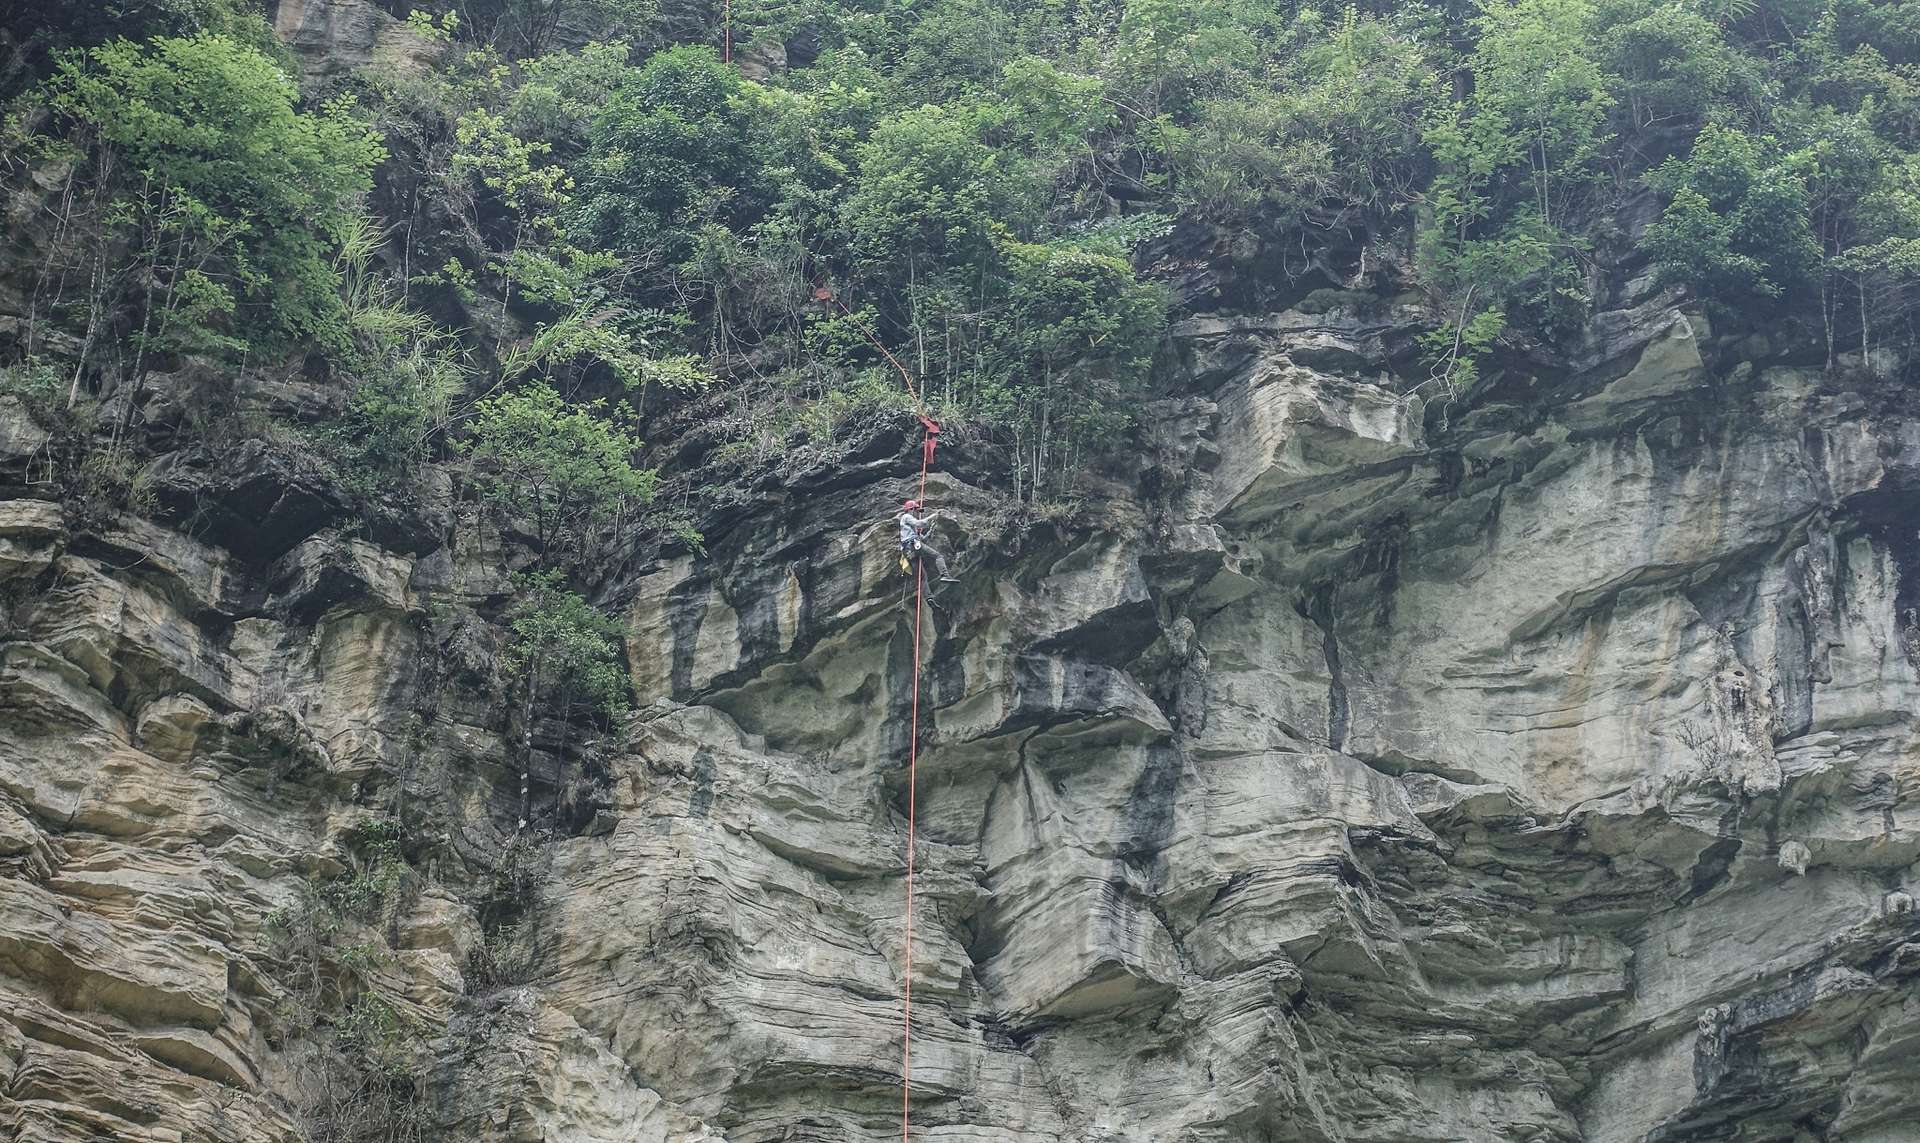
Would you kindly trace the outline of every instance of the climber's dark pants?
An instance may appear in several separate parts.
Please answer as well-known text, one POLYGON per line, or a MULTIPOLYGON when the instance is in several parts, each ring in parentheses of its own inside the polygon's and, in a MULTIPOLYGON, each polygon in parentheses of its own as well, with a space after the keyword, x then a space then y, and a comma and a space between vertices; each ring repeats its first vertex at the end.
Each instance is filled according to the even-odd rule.
POLYGON ((934 560, 938 576, 945 579, 948 575, 948 565, 945 556, 923 542, 902 542, 901 549, 903 556, 909 559, 930 557, 934 560))

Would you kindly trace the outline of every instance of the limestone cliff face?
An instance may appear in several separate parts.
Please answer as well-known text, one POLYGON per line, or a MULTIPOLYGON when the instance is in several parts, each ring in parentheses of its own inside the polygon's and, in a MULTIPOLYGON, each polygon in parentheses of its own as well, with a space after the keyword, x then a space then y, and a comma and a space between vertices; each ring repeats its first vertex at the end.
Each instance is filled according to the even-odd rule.
MULTIPOLYGON (((1076 510, 1046 521, 1014 512, 987 453, 956 441, 929 486, 960 581, 937 592, 925 622, 913 977, 915 1138, 1032 1143, 1375 1141, 1912 1143, 1920 1130, 1920 389, 1844 359, 1830 371, 1757 334, 1725 332, 1623 261, 1588 329, 1456 399, 1425 385, 1410 348, 1426 316, 1395 300, 1390 239, 1368 255, 1327 252, 1311 281, 1225 313, 1230 273, 1191 248, 1166 271, 1188 291, 1168 392, 1148 410, 1138 465, 1096 474, 1076 510)), ((911 630, 889 515, 917 475, 917 438, 890 424, 810 470, 767 475, 702 521, 706 554, 630 550, 598 600, 625 613, 636 713, 590 746, 539 720, 531 824, 522 828, 500 615, 520 553, 447 471, 429 470, 400 506, 367 514, 284 440, 177 441, 153 459, 144 513, 85 514, 45 482, 51 428, 0 397, 0 1137, 25 1140, 884 1140, 898 1134, 911 630), (392 820, 407 831, 393 851, 365 823, 392 820)), ((278 23, 311 69, 414 50, 373 4, 282 2, 278 23)), ((322 387, 286 382, 241 394, 245 407, 299 422, 326 411, 322 387)), ((662 459, 699 453, 663 424, 652 434, 662 459)))
MULTIPOLYGON (((1561 366, 1445 409, 1406 400, 1390 371, 1406 316, 1365 295, 1253 317, 1193 317, 1177 331, 1192 372, 1189 392, 1152 410, 1158 446, 1137 487, 1099 501, 1077 525, 989 548, 954 527, 968 571, 935 605, 922 787, 915 1060, 920 1119, 945 1137, 995 1139, 1913 1139, 1920 1130, 1915 1068, 1915 704, 1920 656, 1920 431, 1911 389, 1745 359, 1694 313, 1631 289, 1561 366)), ((735 1138, 850 1138, 881 1133, 899 1045, 901 761, 910 634, 877 515, 904 486, 898 464, 871 482, 792 498, 724 534, 713 555, 639 577, 633 609, 636 684, 665 700, 637 722, 616 789, 622 823, 610 835, 562 842, 553 866, 559 928, 545 998, 690 1114, 735 1138)), ((980 490, 942 479, 934 495, 966 521, 980 490)))
MULTIPOLYGON (((1450 405, 1396 379, 1415 316, 1364 290, 1315 293, 1288 309, 1184 320, 1180 387, 1150 410, 1150 446, 1136 477, 1110 481, 1070 519, 1007 529, 991 477, 957 445, 930 489, 961 572, 927 617, 914 978, 916 1116, 926 1137, 956 1140, 1824 1140, 1883 1143, 1920 1138, 1920 865, 1920 394, 1902 383, 1787 364, 1753 339, 1720 338, 1699 313, 1628 283, 1582 342, 1450 405)), ((534 801, 559 806, 574 773, 599 774, 599 792, 518 832, 495 624, 510 556, 443 477, 432 476, 405 519, 353 520, 322 478, 266 443, 162 457, 155 520, 75 520, 32 481, 45 433, 12 404, 0 410, 9 483, 0 518, 7 623, 0 685, 0 1132, 19 1139, 297 1139, 329 1096, 286 1006, 310 970, 275 926, 356 861, 353 822, 396 806, 419 826, 405 895, 364 937, 379 952, 340 995, 378 983, 416 1032, 415 1137, 519 1140, 882 1139, 897 1131, 903 936, 904 759, 912 631, 886 517, 915 471, 905 427, 706 522, 709 554, 634 558, 605 596, 626 609, 638 712, 589 759, 544 755, 534 801), (524 954, 517 971, 490 969, 503 928, 524 954), (505 927, 497 887, 510 874, 528 887, 505 927)))

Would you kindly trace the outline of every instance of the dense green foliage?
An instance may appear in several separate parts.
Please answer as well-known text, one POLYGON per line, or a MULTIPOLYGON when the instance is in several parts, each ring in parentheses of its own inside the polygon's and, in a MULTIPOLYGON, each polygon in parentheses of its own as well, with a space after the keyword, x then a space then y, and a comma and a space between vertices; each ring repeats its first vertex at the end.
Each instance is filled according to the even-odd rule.
POLYGON ((320 434, 342 460, 343 474, 353 488, 369 495, 390 484, 405 481, 431 457, 435 438, 447 430, 454 402, 465 388, 469 371, 459 355, 457 340, 421 313, 405 305, 394 286, 376 271, 375 258, 381 237, 364 218, 344 239, 338 261, 346 340, 336 357, 353 382, 343 415, 320 434))
POLYGON ((472 415, 470 450, 476 466, 476 483, 482 495, 511 520, 529 523, 538 553, 548 557, 564 546, 577 550, 591 542, 591 530, 624 509, 650 500, 655 475, 630 463, 640 443, 603 415, 599 402, 584 406, 567 404, 552 387, 536 384, 478 402, 472 415))
POLYGON ((143 49, 121 40, 65 60, 45 92, 52 110, 67 122, 69 137, 90 144, 109 214, 158 269, 151 287, 187 298, 154 321, 156 337, 164 337, 171 316, 184 311, 206 317, 231 316, 237 331, 256 331, 271 338, 332 336, 339 299, 330 259, 355 217, 352 206, 371 186, 370 172, 382 154, 375 138, 336 106, 311 115, 295 111, 295 86, 256 51, 219 37, 159 38, 143 49))
POLYGON ((529 680, 536 693, 551 690, 557 706, 564 708, 577 701, 607 716, 622 713, 628 708, 629 688, 621 655, 622 633, 618 623, 597 612, 583 597, 567 589, 554 573, 535 573, 520 578, 520 596, 508 618, 512 637, 508 650, 508 664, 515 673, 529 680))
POLYGON ((65 182, 52 265, 60 276, 43 300, 55 314, 72 313, 81 334, 75 375, 85 374, 96 354, 137 395, 157 359, 187 355, 233 360, 250 351, 282 352, 300 343, 339 347, 346 337, 335 255, 354 224, 382 148, 373 134, 338 103, 309 113, 296 109, 296 86, 269 57, 228 37, 160 37, 142 46, 121 39, 62 59, 39 93, 50 116, 52 132, 25 141, 65 182))
POLYGON ((1664 282, 1687 285, 1723 316, 1743 316, 1824 343, 1828 367, 1835 365, 1836 338, 1849 331, 1859 338, 1860 365, 1871 367, 1875 345, 1906 351, 1912 340, 1911 274, 1902 257, 1920 230, 1912 188, 1916 161, 1911 92, 1920 41, 1906 31, 1905 5, 1848 0, 1806 5, 1617 0, 1488 0, 1475 19, 1476 43, 1463 59, 1473 78, 1470 94, 1437 106, 1425 133, 1435 164, 1421 246, 1428 287, 1456 309, 1436 335, 1440 368, 1451 381, 1473 378, 1473 360, 1510 326, 1540 337, 1565 333, 1591 312, 1596 269, 1592 239, 1644 188, 1659 196, 1661 211, 1643 237, 1664 282))
POLYGON ((501 0, 401 6, 414 54, 296 89, 290 62, 244 0, 132 0, 119 6, 5 25, 36 83, 17 103, 9 156, 20 185, 54 186, 52 254, 31 290, 36 317, 4 363, 69 378, 68 405, 97 400, 131 426, 148 371, 213 360, 230 369, 307 355, 344 393, 336 422, 318 434, 357 489, 377 497, 426 460, 465 451, 480 495, 529 532, 549 564, 588 558, 590 532, 633 517, 650 488, 635 429, 595 402, 628 402, 653 417, 724 391, 725 464, 794 456, 911 405, 896 359, 939 417, 969 426, 1023 498, 1054 497, 1124 444, 1161 367, 1173 301, 1156 266, 1201 250, 1242 261, 1250 292, 1194 305, 1281 304, 1337 282, 1312 251, 1337 244, 1432 317, 1411 387, 1461 395, 1537 340, 1570 336, 1604 299, 1611 265, 1636 243, 1668 284, 1835 367, 1901 360, 1912 338, 1911 282, 1920 257, 1920 39, 1906 3, 1883 0, 1519 0, 1341 7, 1316 0, 1160 0, 1014 5, 995 0, 741 0, 731 34, 750 67, 718 60, 719 32, 637 0, 501 0))
POLYGON ((679 47, 660 53, 619 84, 591 122, 582 180, 586 188, 580 207, 581 230, 599 248, 653 252, 670 265, 684 262, 693 251, 701 226, 711 222, 737 222, 752 216, 763 197, 753 182, 760 175, 747 146, 751 109, 738 74, 701 47, 679 47))

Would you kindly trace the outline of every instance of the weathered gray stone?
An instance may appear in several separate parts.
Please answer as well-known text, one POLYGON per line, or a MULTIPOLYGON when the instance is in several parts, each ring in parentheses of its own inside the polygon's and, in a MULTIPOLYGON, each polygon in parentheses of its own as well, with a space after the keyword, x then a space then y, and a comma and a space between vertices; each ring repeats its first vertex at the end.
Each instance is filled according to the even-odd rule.
MULTIPOLYGON (((338 921, 359 967, 321 972, 335 1021, 362 989, 385 996, 414 1028, 424 1121, 444 1139, 879 1140, 897 1134, 905 984, 912 978, 916 1135, 959 1143, 1370 1141, 1909 1143, 1920 1136, 1920 819, 1919 408, 1912 389, 1772 361, 1775 338, 1721 333, 1641 274, 1580 334, 1468 395, 1395 372, 1421 316, 1359 289, 1319 291, 1278 314, 1190 315, 1177 326, 1175 393, 1151 406, 1137 484, 1108 473, 1064 519, 1019 519, 998 490, 937 472, 929 488, 962 582, 937 589, 916 628, 890 517, 918 474, 913 445, 822 464, 715 515, 701 555, 624 551, 595 598, 625 615, 636 714, 563 741, 561 712, 538 710, 524 766, 502 609, 526 554, 434 473, 416 515, 361 527, 322 468, 266 441, 168 454, 153 469, 170 526, 130 517, 82 526, 38 485, 0 497, 0 1134, 23 1139, 296 1140, 321 1097, 326 1022, 297 1018, 315 972, 279 933, 313 893, 365 869, 349 827, 378 811, 407 825, 407 885, 379 914, 338 921), (907 956, 908 805, 914 811, 912 965, 907 956)), ((317 77, 397 51, 394 21, 369 4, 312 0, 277 15, 317 77)), ((1193 298, 1220 284, 1225 238, 1184 233, 1163 260, 1193 298)), ((0 460, 32 455, 47 438, 0 401, 0 460)))
POLYGON ((291 48, 309 78, 329 76, 371 66, 390 68, 421 68, 436 57, 438 50, 371 0, 278 0, 273 18, 276 35, 291 48))

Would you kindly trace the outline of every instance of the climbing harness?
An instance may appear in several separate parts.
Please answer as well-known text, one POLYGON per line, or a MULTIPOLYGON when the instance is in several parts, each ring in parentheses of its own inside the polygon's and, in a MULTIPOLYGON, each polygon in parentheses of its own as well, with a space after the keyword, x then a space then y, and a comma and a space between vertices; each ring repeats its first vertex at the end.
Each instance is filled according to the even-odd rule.
MULTIPOLYGON (((914 885, 917 802, 917 759, 925 598, 925 565, 916 545, 912 568, 915 584, 911 707, 908 758, 908 791, 905 884, 905 925, 903 958, 902 1143, 910 1143, 911 1107, 911 999, 913 960, 914 885)), ((922 464, 916 501, 925 504, 928 475, 934 460, 940 425, 928 416, 918 388, 910 372, 825 286, 814 289, 815 300, 832 301, 900 373, 916 408, 916 415, 923 429, 922 464)))
POLYGON ((909 499, 902 504, 901 535, 899 556, 900 568, 903 576, 911 574, 913 565, 909 558, 915 556, 924 548, 920 527, 911 514, 922 509, 922 502, 916 499, 909 499))

